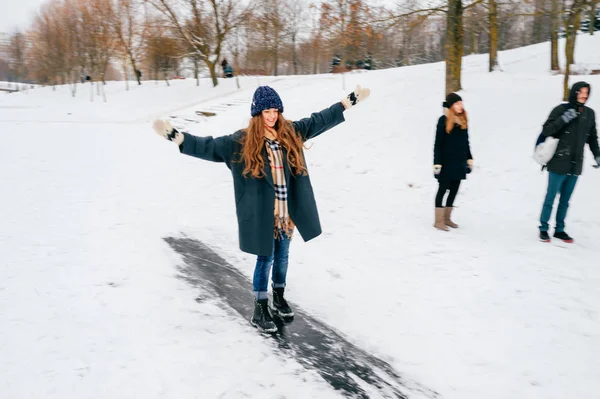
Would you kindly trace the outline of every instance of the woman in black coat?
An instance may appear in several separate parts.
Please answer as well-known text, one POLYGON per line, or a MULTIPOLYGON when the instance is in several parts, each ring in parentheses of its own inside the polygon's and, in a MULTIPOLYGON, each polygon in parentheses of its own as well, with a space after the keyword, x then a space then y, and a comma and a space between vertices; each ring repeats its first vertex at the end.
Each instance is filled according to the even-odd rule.
POLYGON ((256 88, 251 107, 251 118, 248 127, 233 134, 219 137, 199 137, 175 130, 168 121, 158 120, 154 122, 154 129, 161 136, 176 143, 181 153, 210 161, 224 163, 231 171, 233 179, 240 250, 257 255, 253 279, 253 291, 255 296, 254 313, 250 323, 264 332, 276 332, 277 328, 269 311, 283 317, 292 317, 293 312, 284 297, 288 262, 289 246, 295 227, 306 242, 322 234, 315 200, 303 152, 304 143, 344 121, 343 112, 369 96, 370 90, 358 87, 343 100, 307 118, 292 122, 283 118, 283 104, 277 92, 267 85, 256 88), (273 301, 269 310, 267 291, 271 267, 273 267, 272 277, 273 301))
POLYGON ((444 108, 444 115, 439 118, 437 126, 434 150, 434 175, 439 182, 439 186, 435 201, 435 220, 434 227, 440 230, 449 231, 448 227, 457 228, 458 226, 451 219, 454 202, 462 180, 466 179, 466 174, 471 172, 473 165, 473 159, 470 148, 468 133, 468 121, 467 114, 464 109, 461 97, 455 93, 450 93, 443 104, 444 108), (443 203, 444 196, 449 191, 445 207, 443 203))

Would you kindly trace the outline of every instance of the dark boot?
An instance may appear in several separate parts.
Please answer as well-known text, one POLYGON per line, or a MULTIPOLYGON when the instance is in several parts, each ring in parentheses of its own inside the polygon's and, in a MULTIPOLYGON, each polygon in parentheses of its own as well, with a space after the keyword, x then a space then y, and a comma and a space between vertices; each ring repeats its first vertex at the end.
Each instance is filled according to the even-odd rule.
POLYGON ((263 299, 259 300, 255 300, 255 304, 254 313, 250 323, 260 330, 264 332, 270 332, 268 333, 276 332, 278 329, 273 320, 269 311, 268 303, 268 299, 263 299))
POLYGON ((290 317, 294 316, 294 314, 284 297, 284 292, 285 288, 283 287, 275 288, 274 286, 273 291, 273 296, 272 307, 274 311, 278 313, 282 317, 290 317))
POLYGON ((566 243, 572 243, 574 242, 573 238, 569 236, 566 232, 562 231, 564 232, 556 232, 554 233, 554 237, 561 240, 566 243))

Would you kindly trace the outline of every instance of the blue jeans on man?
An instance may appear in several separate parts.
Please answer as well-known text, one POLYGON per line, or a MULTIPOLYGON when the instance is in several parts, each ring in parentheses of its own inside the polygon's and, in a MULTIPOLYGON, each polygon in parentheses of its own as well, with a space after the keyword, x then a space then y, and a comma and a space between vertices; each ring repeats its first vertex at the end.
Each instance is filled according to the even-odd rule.
POLYGON ((554 202, 557 194, 560 194, 560 198, 556 214, 556 221, 555 232, 557 233, 564 232, 565 226, 565 219, 569 205, 570 199, 575 187, 578 177, 577 175, 564 174, 558 174, 553 172, 549 172, 548 187, 541 214, 540 221, 540 231, 545 232, 549 230, 549 222, 551 215, 554 202))
POLYGON ((256 299, 258 300, 267 298, 268 283, 271 267, 273 267, 272 278, 274 288, 278 288, 285 287, 286 283, 286 278, 288 266, 289 248, 291 239, 285 236, 274 239, 274 248, 273 253, 269 256, 258 256, 253 278, 253 291, 256 299))

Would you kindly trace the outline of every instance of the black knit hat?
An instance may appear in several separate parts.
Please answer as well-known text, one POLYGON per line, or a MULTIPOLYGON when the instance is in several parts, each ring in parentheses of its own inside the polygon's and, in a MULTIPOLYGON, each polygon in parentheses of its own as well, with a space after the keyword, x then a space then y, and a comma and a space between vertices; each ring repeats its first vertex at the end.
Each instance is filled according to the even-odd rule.
POLYGON ((452 107, 453 104, 457 102, 462 101, 462 99, 458 94, 454 93, 449 93, 446 98, 446 101, 443 102, 443 106, 444 108, 448 108, 452 107))

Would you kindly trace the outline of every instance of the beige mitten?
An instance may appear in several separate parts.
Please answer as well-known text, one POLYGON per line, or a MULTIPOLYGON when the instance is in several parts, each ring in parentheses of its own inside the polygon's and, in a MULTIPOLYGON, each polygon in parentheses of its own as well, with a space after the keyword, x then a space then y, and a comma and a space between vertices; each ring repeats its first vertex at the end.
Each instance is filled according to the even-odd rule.
POLYGON ((183 143, 184 139, 184 135, 171 126, 171 121, 156 119, 153 124, 153 128, 156 133, 168 140, 175 142, 179 147, 183 143))
POLYGON ((348 109, 353 106, 359 103, 365 101, 369 97, 370 93, 370 89, 366 88, 361 88, 361 86, 357 85, 354 91, 351 93, 341 101, 345 108, 348 109))

